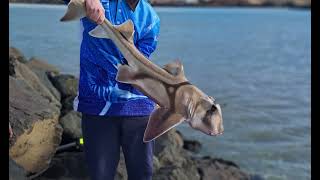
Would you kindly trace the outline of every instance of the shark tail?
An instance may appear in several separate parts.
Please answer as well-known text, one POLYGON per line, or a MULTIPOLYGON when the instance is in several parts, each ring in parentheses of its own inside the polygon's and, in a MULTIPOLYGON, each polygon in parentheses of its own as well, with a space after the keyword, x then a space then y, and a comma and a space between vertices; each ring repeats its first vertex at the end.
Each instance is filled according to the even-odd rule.
POLYGON ((182 115, 175 113, 171 113, 168 109, 161 107, 160 107, 155 110, 154 110, 150 116, 144 135, 143 141, 146 142, 152 141, 163 134, 179 124, 185 120, 185 119, 182 115))
POLYGON ((59 20, 62 21, 68 21, 77 20, 82 18, 86 16, 86 13, 84 0, 71 0, 68 5, 67 11, 64 16, 59 20))

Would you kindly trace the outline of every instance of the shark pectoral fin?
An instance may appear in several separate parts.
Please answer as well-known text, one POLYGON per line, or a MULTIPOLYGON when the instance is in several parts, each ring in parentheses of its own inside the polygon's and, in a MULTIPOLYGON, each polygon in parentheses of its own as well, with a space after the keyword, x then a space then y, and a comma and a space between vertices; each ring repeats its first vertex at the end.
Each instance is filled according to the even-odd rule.
POLYGON ((143 141, 146 142, 150 141, 160 136, 171 129, 185 120, 185 119, 182 115, 174 113, 170 113, 169 110, 161 107, 155 110, 154 110, 150 116, 147 127, 145 131, 143 141))
POLYGON ((70 21, 80 19, 86 16, 85 6, 84 4, 84 0, 71 0, 68 4, 67 12, 65 14, 60 20, 61 21, 70 21))
POLYGON ((134 27, 133 23, 130 19, 128 20, 123 23, 119 25, 115 25, 114 27, 131 43, 133 43, 134 27))
POLYGON ((175 61, 170 63, 169 63, 165 65, 164 65, 163 69, 164 69, 171 74, 175 76, 184 76, 184 72, 182 63, 178 60, 175 61))
POLYGON ((89 32, 89 36, 90 35, 97 38, 109 38, 107 32, 102 28, 103 27, 99 25, 97 26, 92 30, 89 32))
POLYGON ((120 65, 118 68, 118 72, 116 78, 116 79, 118 82, 127 83, 133 84, 134 81, 133 78, 135 74, 135 72, 133 72, 131 68, 127 65, 120 65))

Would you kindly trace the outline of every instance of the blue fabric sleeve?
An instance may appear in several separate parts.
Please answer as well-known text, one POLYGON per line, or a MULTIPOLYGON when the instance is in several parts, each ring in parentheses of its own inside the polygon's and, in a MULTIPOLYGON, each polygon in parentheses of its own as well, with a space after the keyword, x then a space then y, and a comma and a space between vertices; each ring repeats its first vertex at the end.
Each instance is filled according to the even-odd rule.
POLYGON ((148 58, 155 50, 157 46, 159 32, 160 30, 160 21, 158 18, 157 20, 150 30, 149 30, 137 41, 136 45, 138 50, 148 58))

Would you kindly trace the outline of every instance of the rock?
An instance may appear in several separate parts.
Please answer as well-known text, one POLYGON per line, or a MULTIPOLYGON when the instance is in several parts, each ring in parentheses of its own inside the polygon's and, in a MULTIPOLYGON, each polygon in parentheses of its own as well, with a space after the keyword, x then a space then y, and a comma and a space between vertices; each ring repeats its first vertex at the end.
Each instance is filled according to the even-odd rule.
POLYGON ((216 159, 209 157, 205 157, 200 159, 196 160, 198 170, 202 180, 210 180, 214 179, 225 180, 250 180, 250 175, 247 173, 239 169, 239 167, 235 164, 233 162, 220 159, 216 159))
POLYGON ((181 166, 182 164, 185 160, 185 158, 181 156, 182 144, 183 141, 176 137, 179 137, 175 131, 176 130, 172 129, 155 140, 155 153, 154 151, 155 156, 157 156, 162 167, 163 166, 172 165, 181 166))
MULTIPOLYGON (((180 135, 173 129, 156 140, 161 139, 161 144, 158 144, 158 156, 154 156, 153 167, 154 171, 153 178, 155 180, 209 180, 215 179, 220 180, 254 180, 259 176, 252 176, 241 170, 239 168, 235 163, 221 159, 208 157, 198 158, 194 158, 189 155, 187 151, 183 149, 179 139, 180 135), (175 153, 172 155, 163 155, 163 153, 169 153, 171 152, 175 153), (171 157, 164 160, 163 158, 165 157, 171 157), (159 145, 167 145, 164 147, 159 145)), ((35 179, 42 180, 51 180, 55 179, 59 180, 70 179, 89 179, 86 164, 84 158, 83 152, 67 152, 56 155, 53 159, 49 169, 39 177, 35 179)), ((120 155, 120 159, 115 176, 115 180, 125 180, 128 178, 123 154, 121 151, 120 155)))
POLYGON ((182 140, 183 138, 183 148, 189 151, 194 153, 198 153, 201 149, 201 145, 202 146, 200 142, 196 140, 189 140, 184 137, 180 131, 176 130, 177 134, 181 137, 182 140))
POLYGON ((185 180, 189 179, 183 172, 183 171, 175 166, 165 166, 167 167, 163 167, 156 172, 153 177, 154 180, 176 180, 185 179, 185 180))
POLYGON ((9 76, 16 77, 16 75, 15 68, 17 64, 17 60, 14 58, 10 58, 9 56, 9 76))
POLYGON ((155 172, 159 170, 161 166, 161 165, 157 157, 155 156, 153 156, 153 171, 155 172))
POLYGON ((64 98, 62 101, 62 105, 61 114, 64 115, 71 111, 73 111, 73 102, 75 98, 75 96, 71 96, 64 98))
POLYGON ((56 99, 56 100, 60 102, 61 100, 61 95, 59 91, 54 87, 51 81, 50 81, 48 76, 50 76, 47 74, 51 72, 47 72, 40 70, 36 69, 32 69, 38 77, 41 82, 49 91, 56 99))
POLYGON ((183 148, 189 151, 196 153, 200 152, 201 147, 201 143, 199 141, 193 140, 184 140, 184 143, 183 148))
POLYGON ((14 47, 9 47, 9 62, 11 58, 12 59, 13 59, 18 61, 22 63, 26 63, 27 61, 23 54, 18 49, 14 47))
POLYGON ((175 129, 172 129, 167 132, 155 140, 155 148, 154 155, 158 158, 161 165, 163 166, 170 165, 174 165, 181 166, 181 165, 185 160, 185 158, 180 155, 182 150, 183 142, 180 135, 177 133, 175 129))
POLYGON ((17 78, 15 79, 20 79, 27 83, 28 84, 30 88, 39 93, 42 97, 47 99, 52 106, 55 106, 55 108, 59 109, 61 108, 61 104, 60 102, 50 91, 42 82, 36 74, 24 64, 14 59, 9 59, 9 68, 10 70, 10 65, 11 63, 13 74, 15 75, 11 76, 17 78))
MULTIPOLYGON (((127 172, 126 169, 125 161, 124 156, 122 150, 121 150, 119 163, 117 168, 116 177, 115 175, 115 180, 127 180, 128 178, 127 172)), ((160 165, 158 160, 157 157, 154 156, 153 159, 153 171, 157 171, 159 169, 160 165)))
POLYGON ((45 62, 46 61, 40 60, 40 59, 36 57, 32 57, 26 64, 27 66, 33 70, 37 69, 38 70, 42 70, 46 72, 51 72, 57 75, 58 75, 60 71, 59 72, 58 68, 45 62))
POLYGON ((181 135, 174 129, 172 129, 170 130, 155 140, 155 152, 153 152, 157 155, 166 148, 169 147, 173 148, 174 149, 181 149, 183 146, 183 140, 181 135))
POLYGON ((59 113, 59 109, 51 104, 48 99, 43 97, 40 93, 36 91, 27 83, 22 79, 16 79, 10 76, 9 77, 9 121, 13 130, 14 134, 9 146, 9 155, 16 163, 20 165, 29 172, 38 172, 44 169, 48 166, 50 161, 61 141, 62 129, 58 122, 59 113))
POLYGON ((71 75, 58 75, 52 78, 52 80, 53 85, 54 85, 59 92, 60 92, 63 99, 70 96, 75 96, 77 95, 78 85, 78 79, 75 77, 71 75))
POLYGON ((193 179, 195 180, 200 179, 195 163, 188 154, 183 148, 183 141, 182 136, 174 129, 172 129, 167 132, 155 140, 155 155, 158 159, 160 164, 159 169, 155 172, 154 179, 174 180, 193 179))
POLYGON ((62 144, 73 142, 78 138, 82 137, 81 120, 81 113, 73 111, 71 111, 67 113, 67 114, 60 118, 60 123, 63 128, 62 144))
POLYGON ((57 155, 53 158, 48 169, 43 173, 39 176, 34 179, 37 180, 67 180, 67 179, 71 180, 75 179, 80 180, 88 180, 90 179, 88 173, 87 167, 85 162, 85 158, 83 152, 66 152, 57 155))
POLYGON ((37 75, 24 64, 14 58, 9 58, 9 70, 11 69, 13 73, 9 74, 9 119, 14 135, 9 144, 9 155, 15 162, 23 167, 27 172, 32 173, 41 171, 47 167, 61 140, 62 129, 58 121, 60 114, 60 110, 61 104, 51 93, 45 85, 44 86, 37 75))
POLYGON ((186 180, 190 179, 195 180, 199 180, 201 179, 200 174, 199 174, 197 169, 196 164, 191 158, 184 153, 182 153, 178 155, 184 158, 184 162, 180 164, 165 165, 165 166, 162 165, 160 169, 154 173, 154 178, 152 179, 159 180, 186 180))
MULTIPOLYGON (((55 157, 54 157, 47 171, 35 179, 38 180, 50 180, 79 179, 84 180, 89 179, 89 177, 87 167, 85 160, 85 157, 83 152, 67 152, 56 155, 55 157)), ((126 180, 128 176, 127 175, 124 157, 122 151, 120 154, 120 158, 118 166, 116 172, 115 176, 115 180, 126 180)))
POLYGON ((16 163, 10 158, 9 159, 9 180, 27 180, 27 176, 26 178, 27 173, 23 168, 16 163))
POLYGON ((38 77, 41 82, 60 103, 61 97, 61 96, 58 90, 55 88, 50 80, 51 77, 56 75, 60 72, 57 69, 57 68, 42 61, 34 58, 31 58, 26 64, 38 77))

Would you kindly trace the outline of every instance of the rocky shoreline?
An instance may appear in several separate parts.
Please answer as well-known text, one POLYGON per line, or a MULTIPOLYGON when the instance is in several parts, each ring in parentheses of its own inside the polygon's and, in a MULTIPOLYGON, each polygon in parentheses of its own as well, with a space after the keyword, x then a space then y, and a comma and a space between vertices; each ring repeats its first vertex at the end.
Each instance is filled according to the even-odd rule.
MULTIPOLYGON (((81 149, 71 148, 67 151, 61 152, 57 152, 58 147, 75 141, 82 136, 81 131, 81 114, 72 110, 72 102, 77 93, 78 79, 71 75, 65 74, 61 74, 57 68, 37 58, 26 59, 18 49, 11 47, 9 50, 9 119, 14 135, 9 141, 9 179, 16 180, 30 179, 45 180, 64 180, 68 179, 81 180, 89 180, 86 167, 84 160, 84 155, 81 149)), ((261 176, 249 173, 242 170, 232 161, 207 156, 202 158, 197 152, 201 149, 201 143, 197 141, 185 139, 181 133, 174 129, 168 132, 156 140, 154 159, 154 174, 153 179, 160 180, 263 180, 261 176)), ((127 179, 125 164, 122 153, 115 180, 122 180, 127 179)))
MULTIPOLYGON (((244 7, 280 7, 301 8, 305 8, 310 9, 311 7, 311 0, 149 0, 150 3, 154 6, 166 6, 183 7, 187 6, 192 7, 244 7)), ((10 3, 23 3, 56 4, 63 4, 63 0, 9 0, 10 3)))

